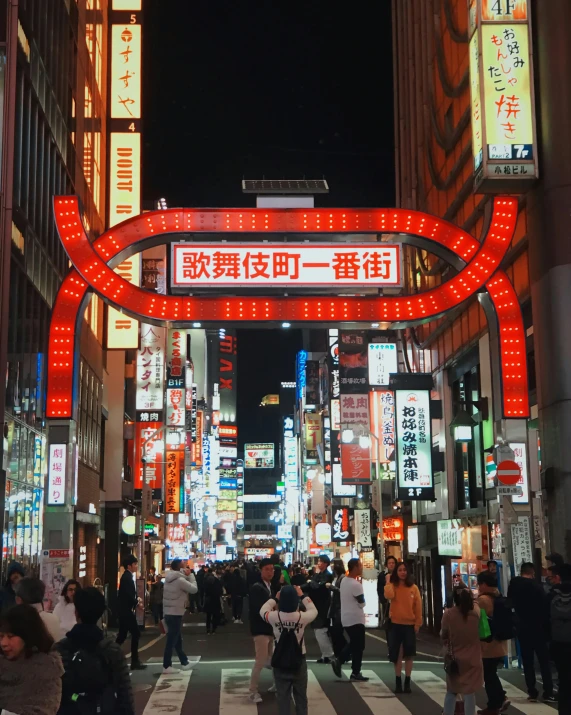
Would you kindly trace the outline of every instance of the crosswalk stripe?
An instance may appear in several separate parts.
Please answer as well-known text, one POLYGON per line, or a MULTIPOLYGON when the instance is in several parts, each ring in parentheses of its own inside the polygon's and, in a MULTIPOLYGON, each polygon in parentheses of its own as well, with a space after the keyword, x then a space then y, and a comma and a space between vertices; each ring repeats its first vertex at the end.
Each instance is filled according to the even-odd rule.
POLYGON ((526 715, 553 715, 555 711, 552 707, 544 703, 531 703, 527 702, 527 694, 523 691, 502 678, 500 678, 507 695, 513 706, 526 715))
MULTIPOLYGON (((353 682, 352 684, 373 715, 410 715, 410 711, 408 707, 399 700, 385 683, 371 670, 365 670, 361 673, 370 680, 367 682, 353 682)), ((349 677, 351 673, 350 669, 343 669, 344 674, 349 677)))
POLYGON ((413 673, 412 680, 419 688, 435 702, 443 708, 446 691, 446 684, 444 680, 434 673, 430 671, 418 671, 413 673))
POLYGON ((308 669, 308 685, 307 689, 308 705, 308 711, 313 715, 336 715, 336 711, 320 685, 315 675, 312 670, 308 669))
POLYGON ((143 715, 150 715, 158 711, 167 712, 171 715, 180 715, 187 692, 192 672, 193 671, 186 671, 171 675, 165 675, 161 674, 153 691, 144 709, 143 715))
POLYGON ((257 715, 258 710, 256 705, 249 700, 249 685, 251 670, 247 669, 222 669, 221 674, 221 687, 220 694, 219 715, 257 715))

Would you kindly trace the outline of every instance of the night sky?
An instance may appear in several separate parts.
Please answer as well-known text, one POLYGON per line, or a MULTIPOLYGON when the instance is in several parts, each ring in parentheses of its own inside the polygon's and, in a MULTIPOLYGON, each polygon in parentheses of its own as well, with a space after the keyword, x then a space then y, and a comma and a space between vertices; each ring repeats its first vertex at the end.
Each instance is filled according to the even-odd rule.
MULTIPOLYGON (((391 24, 389 0, 349 4, 320 0, 145 0, 144 59, 144 200, 165 197, 169 206, 255 206, 255 196, 241 194, 241 179, 326 178, 331 194, 316 197, 316 206, 389 206, 394 204, 394 179, 391 24)), ((281 380, 294 380, 294 354, 301 346, 300 332, 239 331, 239 424, 242 438, 262 439, 264 409, 257 408, 263 395, 278 389, 281 380)))

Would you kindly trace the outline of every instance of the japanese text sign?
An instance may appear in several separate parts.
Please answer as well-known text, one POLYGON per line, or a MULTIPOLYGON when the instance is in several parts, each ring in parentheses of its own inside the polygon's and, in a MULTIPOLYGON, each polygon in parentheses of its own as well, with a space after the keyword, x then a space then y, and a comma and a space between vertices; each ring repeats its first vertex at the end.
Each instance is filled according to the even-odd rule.
POLYGON ((529 502, 529 486, 527 462, 527 449, 525 443, 510 443, 509 445, 514 453, 514 460, 520 468, 521 475, 518 481, 517 486, 521 488, 521 495, 516 495, 512 496, 513 503, 526 504, 529 502))
POLYGON ((184 469, 184 449, 166 450, 165 469, 165 505, 166 513, 179 513, 183 511, 181 503, 182 499, 182 484, 184 469))
POLYGON ((512 544, 514 556, 514 563, 517 573, 522 564, 532 562, 534 556, 531 538, 530 519, 526 516, 518 516, 518 524, 512 524, 511 528, 512 544))
POLYGON ((360 393, 367 389, 368 385, 368 346, 367 333, 364 331, 340 331, 339 344, 340 388, 340 393, 360 393))
POLYGON ((164 364, 165 342, 165 329, 142 323, 141 330, 141 346, 137 356, 136 410, 162 410, 164 397, 164 364))
POLYGON ((368 347, 368 358, 369 384, 373 386, 388 386, 389 382, 389 374, 398 372, 398 356, 396 343, 371 343, 368 347))
POLYGON ((359 443, 341 444, 341 457, 342 479, 343 484, 355 485, 360 484, 367 484, 371 483, 370 453, 370 447, 361 447, 359 443))
POLYGON ((169 329, 167 333, 167 355, 166 359, 167 377, 167 387, 185 387, 186 356, 187 346, 187 335, 186 330, 174 329, 169 329))
POLYGON ((350 526, 350 509, 346 507, 333 507, 332 541, 339 542, 352 541, 352 536, 350 526))
POLYGON ((395 446, 395 412, 394 395, 392 391, 386 390, 370 393, 372 424, 372 430, 378 439, 373 441, 373 458, 383 464, 389 463, 395 446))
POLYGON ((66 466, 67 462, 67 444, 50 444, 49 449, 48 480, 47 501, 48 505, 65 505, 66 466))
POLYGON ((179 243, 172 246, 173 269, 172 274, 172 287, 183 287, 199 285, 216 287, 225 286, 264 287, 286 285, 290 287, 343 285, 348 286, 401 286, 400 249, 399 245, 379 244, 284 244, 255 244, 235 243, 222 246, 218 243, 179 243))
POLYGON ((322 420, 321 415, 313 413, 305 413, 304 418, 305 444, 305 464, 317 464, 318 460, 318 445, 322 443, 323 439, 322 420))
POLYGON ((251 444, 245 444, 244 449, 245 458, 244 465, 246 469, 260 468, 269 469, 274 469, 274 443, 251 444))
POLYGON ((354 509, 354 520, 355 542, 358 551, 359 550, 372 547, 371 528, 371 514, 369 509, 354 509))
POLYGON ((344 483, 343 478, 342 467, 340 463, 332 463, 332 495, 335 497, 352 497, 356 496, 356 486, 352 484, 348 484, 344 483))
POLYGON ((111 39, 111 88, 110 92, 111 106, 111 118, 116 119, 139 119, 141 115, 141 76, 142 36, 140 24, 117 24, 112 26, 111 39))
POLYGON ((460 527, 460 520, 441 520, 437 522, 437 529, 438 551, 439 555, 443 556, 462 557, 462 535, 463 531, 460 527))
POLYGON ((341 423, 341 430, 350 427, 359 431, 359 434, 364 434, 368 435, 369 429, 369 401, 368 394, 343 394, 340 399, 340 407, 341 413, 340 417, 341 423))
POLYGON ((397 443, 398 498, 409 500, 430 500, 434 498, 434 489, 432 469, 432 458, 430 406, 430 394, 428 390, 397 390, 395 394, 396 408, 395 415, 397 443))
POLYGON ((141 490, 143 486, 142 476, 143 472, 142 456, 143 444, 154 434, 156 436, 145 444, 146 470, 145 468, 147 482, 153 491, 162 489, 162 481, 163 443, 163 436, 160 432, 156 434, 160 427, 162 427, 162 423, 156 421, 154 422, 136 422, 136 439, 135 451, 134 490, 141 490))

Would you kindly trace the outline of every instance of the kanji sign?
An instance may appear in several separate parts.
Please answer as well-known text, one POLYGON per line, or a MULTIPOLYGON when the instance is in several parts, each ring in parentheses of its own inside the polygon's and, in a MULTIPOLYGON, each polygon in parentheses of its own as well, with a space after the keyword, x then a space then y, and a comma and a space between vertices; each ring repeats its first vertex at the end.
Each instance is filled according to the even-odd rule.
POLYGON ((354 509, 354 519, 355 541, 358 550, 360 550, 372 547, 370 509, 354 509))
POLYGON ((396 426, 397 444, 398 498, 409 500, 430 500, 434 498, 434 490, 432 468, 432 458, 430 406, 430 394, 428 390, 397 390, 395 394, 396 408, 396 426))
MULTIPOLYGON (((163 435, 159 433, 145 445, 145 455, 147 460, 146 467, 146 474, 147 482, 153 491, 157 489, 157 497, 162 485, 163 435)), ((141 490, 143 485, 142 478, 143 471, 142 456, 143 444, 155 433, 162 427, 162 423, 158 421, 147 421, 143 422, 137 422, 135 432, 134 489, 141 490)), ((141 413, 148 415, 154 416, 153 413, 141 413)))
POLYGON ((344 542, 353 540, 350 527, 350 516, 351 510, 347 507, 333 507, 332 541, 337 542, 344 542))
POLYGON ((162 410, 164 397, 164 364, 165 342, 165 329, 146 324, 141 324, 141 347, 137 354, 136 410, 162 410))
POLYGON ((524 443, 510 443, 510 447, 514 453, 514 460, 520 471, 520 475, 517 484, 521 489, 521 493, 514 496, 512 500, 514 503, 525 504, 529 502, 529 486, 527 462, 527 445, 524 443))
POLYGON ((368 347, 368 360, 369 384, 373 386, 388 386, 389 382, 389 374, 398 372, 398 356, 396 343, 370 343, 368 347))
POLYGON ((371 483, 371 472, 370 447, 361 447, 359 443, 341 444, 341 457, 342 479, 343 484, 352 485, 371 483))
POLYGON ((395 406, 394 393, 389 390, 382 390, 382 391, 370 393, 371 412, 372 422, 372 430, 378 439, 373 441, 373 458, 383 464, 389 463, 395 447, 395 406))
POLYGON ((47 501, 48 505, 65 505, 66 464, 67 464, 67 444, 50 444, 49 449, 48 478, 47 501))
POLYGON ((365 331, 340 331, 339 342, 340 388, 340 393, 361 393, 367 390, 368 386, 368 346, 367 335, 365 331))
POLYGON ((110 92, 111 114, 112 119, 139 119, 141 115, 141 79, 142 37, 141 24, 117 24, 112 26, 111 39, 111 88, 110 92))
POLYGON ((361 428, 361 433, 368 434, 369 426, 369 403, 368 394, 358 394, 342 395, 340 399, 341 418, 341 428, 344 429, 350 426, 356 429, 361 428))
POLYGON ((165 509, 166 513, 179 513, 183 511, 182 504, 183 491, 182 486, 184 471, 184 448, 182 449, 166 450, 165 467, 165 509))
POLYGON ((218 243, 184 243, 172 245, 172 287, 183 287, 200 285, 214 287, 225 286, 264 287, 286 285, 290 287, 342 285, 347 286, 401 286, 400 246, 383 243, 358 244, 354 243, 340 244, 311 243, 305 244, 254 244, 237 243, 222 245, 218 243))
POLYGON ((454 520, 438 520, 437 525, 438 553, 442 556, 462 557, 463 550, 462 547, 462 532, 460 520, 452 519, 454 520))
POLYGON ((518 523, 511 525, 512 544, 514 556, 514 564, 517 572, 523 563, 528 563, 533 562, 534 558, 531 533, 530 520, 528 516, 518 516, 518 523))
POLYGON ((171 388, 175 387, 184 388, 186 383, 185 379, 186 363, 187 341, 187 334, 186 330, 176 329, 169 329, 167 333, 167 350, 166 363, 167 387, 171 388))

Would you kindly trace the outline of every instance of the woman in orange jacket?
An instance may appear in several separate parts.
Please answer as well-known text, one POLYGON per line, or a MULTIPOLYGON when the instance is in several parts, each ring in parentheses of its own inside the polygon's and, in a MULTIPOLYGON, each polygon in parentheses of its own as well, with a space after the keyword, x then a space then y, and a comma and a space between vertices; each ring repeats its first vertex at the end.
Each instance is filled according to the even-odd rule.
POLYGON ((414 658, 416 654, 416 635, 422 623, 422 603, 419 589, 414 583, 413 577, 405 563, 399 563, 391 574, 387 574, 384 595, 390 602, 390 614, 391 627, 388 633, 389 661, 394 664, 396 680, 395 693, 411 693, 411 676, 414 658), (402 678, 402 664, 403 656, 405 661, 405 682, 403 691, 402 678))

